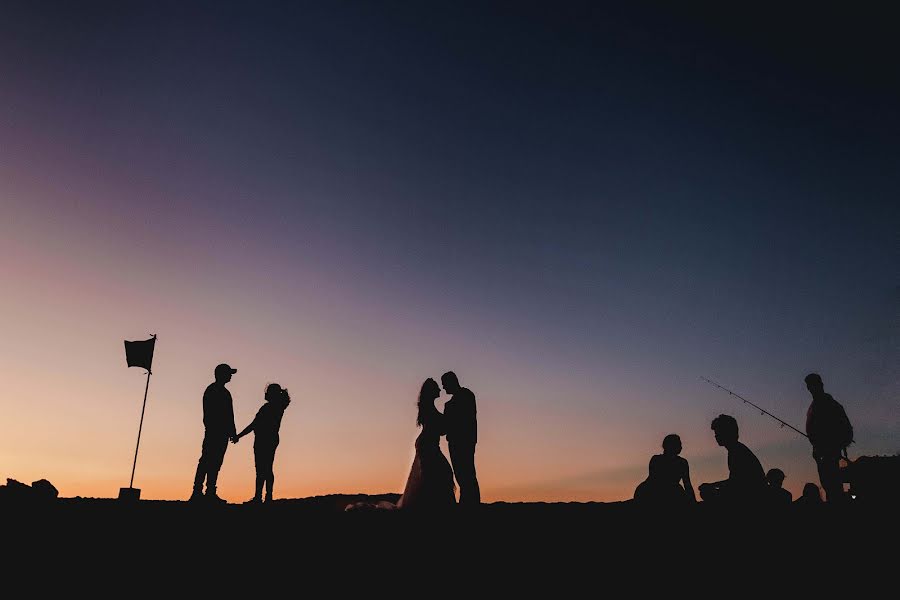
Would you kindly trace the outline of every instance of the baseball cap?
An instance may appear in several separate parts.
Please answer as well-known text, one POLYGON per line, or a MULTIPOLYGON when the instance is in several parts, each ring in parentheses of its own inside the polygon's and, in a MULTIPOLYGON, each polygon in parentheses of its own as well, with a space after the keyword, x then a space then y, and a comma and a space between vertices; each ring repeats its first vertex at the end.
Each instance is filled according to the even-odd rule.
POLYGON ((227 364, 223 363, 216 366, 215 371, 216 374, 223 373, 228 373, 233 374, 237 372, 237 370, 232 368, 227 364))

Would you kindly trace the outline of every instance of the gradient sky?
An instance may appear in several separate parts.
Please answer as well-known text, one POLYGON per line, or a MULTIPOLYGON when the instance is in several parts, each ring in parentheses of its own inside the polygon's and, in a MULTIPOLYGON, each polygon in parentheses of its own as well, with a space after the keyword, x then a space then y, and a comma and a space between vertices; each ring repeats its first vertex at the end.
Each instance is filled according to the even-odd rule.
MULTIPOLYGON (((228 362, 239 370, 231 385, 239 430, 253 418, 269 381, 286 385, 295 400, 285 414, 276 461, 276 497, 402 491, 413 453, 416 396, 422 381, 452 368, 478 398, 480 436, 477 463, 484 501, 629 499, 666 433, 680 433, 695 485, 727 476, 726 457, 708 427, 713 416, 731 413, 765 468, 781 467, 794 494, 817 476, 807 440, 698 379, 711 377, 802 429, 809 399, 802 377, 818 370, 857 428, 853 456, 900 452, 900 94, 895 33, 884 15, 762 13, 756 6, 742 14, 637 3, 602 10, 587 3, 278 3, 3 2, 0 19, 0 477, 51 480, 64 496, 112 497, 129 481, 145 379, 142 369, 126 368, 123 341, 159 335, 136 477, 144 498, 187 499, 203 436, 201 397, 217 362, 228 362)), ((228 448, 219 494, 239 502, 253 493, 252 440, 228 448)))

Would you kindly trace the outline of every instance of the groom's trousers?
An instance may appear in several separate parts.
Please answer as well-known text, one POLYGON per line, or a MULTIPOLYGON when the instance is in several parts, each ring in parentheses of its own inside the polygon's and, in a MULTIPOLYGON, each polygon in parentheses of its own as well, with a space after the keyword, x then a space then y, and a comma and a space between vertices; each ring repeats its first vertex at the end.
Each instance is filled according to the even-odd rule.
POLYGON ((477 479, 474 459, 476 443, 455 442, 448 445, 451 462, 459 488, 459 506, 471 506, 480 504, 480 489, 477 479))

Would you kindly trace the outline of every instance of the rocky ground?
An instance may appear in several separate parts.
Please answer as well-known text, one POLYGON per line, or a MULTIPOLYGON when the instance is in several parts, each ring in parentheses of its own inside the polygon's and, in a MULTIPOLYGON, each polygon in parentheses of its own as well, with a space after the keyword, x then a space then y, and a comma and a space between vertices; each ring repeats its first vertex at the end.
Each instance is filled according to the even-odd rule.
POLYGON ((869 580, 878 559, 896 556, 898 524, 893 507, 855 505, 839 511, 825 505, 809 511, 790 506, 776 513, 709 510, 701 504, 687 510, 664 512, 644 510, 630 503, 490 503, 471 513, 459 510, 443 515, 414 515, 395 510, 343 510, 354 502, 396 501, 397 496, 336 495, 274 502, 270 505, 199 505, 181 501, 145 501, 127 503, 112 499, 62 498, 44 502, 1 502, 5 577, 26 577, 41 590, 96 595, 131 593, 143 595, 198 593, 209 595, 259 593, 313 594, 342 597, 357 593, 411 595, 551 595, 555 597, 595 596, 617 588, 639 596, 660 593, 748 593, 752 589, 786 592, 783 585, 795 585, 806 594, 824 584, 833 592, 852 580, 856 591, 869 580), (727 588, 705 588, 714 583, 727 588))

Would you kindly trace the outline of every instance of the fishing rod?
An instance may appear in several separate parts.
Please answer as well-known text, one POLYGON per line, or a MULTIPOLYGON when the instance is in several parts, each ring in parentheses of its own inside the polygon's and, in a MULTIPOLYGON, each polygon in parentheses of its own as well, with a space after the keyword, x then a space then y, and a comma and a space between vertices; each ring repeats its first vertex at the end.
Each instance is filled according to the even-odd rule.
POLYGON ((779 422, 782 428, 787 427, 793 430, 808 439, 808 435, 801 431, 774 415, 738 394, 723 386, 705 377, 701 376, 700 379, 722 390, 761 411, 762 414, 769 416, 779 422))

